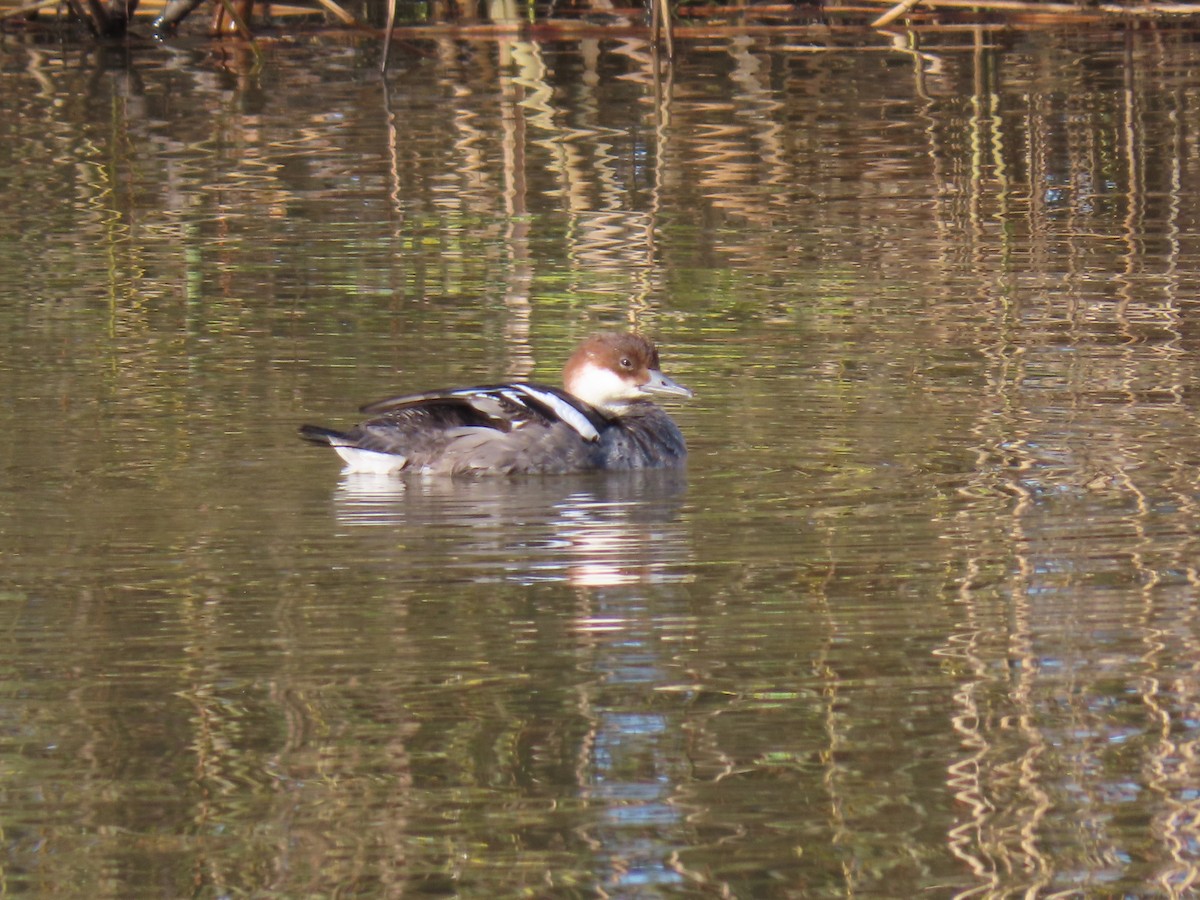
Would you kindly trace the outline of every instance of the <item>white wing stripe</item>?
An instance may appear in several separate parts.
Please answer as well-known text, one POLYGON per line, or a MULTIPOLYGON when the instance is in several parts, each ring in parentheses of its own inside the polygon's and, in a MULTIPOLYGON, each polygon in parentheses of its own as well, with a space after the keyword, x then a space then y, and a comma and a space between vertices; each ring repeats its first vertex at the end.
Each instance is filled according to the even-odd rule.
POLYGON ((599 439, 599 433, 586 416, 573 406, 555 394, 542 391, 525 384, 512 385, 528 396, 550 408, 560 420, 566 423, 586 440, 593 441, 599 439))

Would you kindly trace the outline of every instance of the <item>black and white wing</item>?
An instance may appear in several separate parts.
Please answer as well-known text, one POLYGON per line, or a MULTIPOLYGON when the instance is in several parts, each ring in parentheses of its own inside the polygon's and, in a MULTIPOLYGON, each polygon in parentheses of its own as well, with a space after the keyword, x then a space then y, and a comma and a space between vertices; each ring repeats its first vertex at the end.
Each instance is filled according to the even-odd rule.
POLYGON ((380 400, 363 406, 361 412, 376 417, 362 425, 402 425, 407 428, 437 430, 464 427, 484 427, 507 433, 535 423, 547 427, 559 423, 567 425, 586 441, 596 441, 607 420, 599 411, 562 390, 542 385, 523 383, 509 383, 497 385, 414 394, 380 400))
POLYGON ((343 432, 306 424, 299 432, 308 440, 333 446, 352 471, 382 473, 406 470, 449 474, 478 471, 566 472, 587 468, 593 452, 599 452, 601 437, 610 424, 601 412, 559 389, 534 384, 514 383, 409 395, 377 401, 361 408, 371 418, 343 432))

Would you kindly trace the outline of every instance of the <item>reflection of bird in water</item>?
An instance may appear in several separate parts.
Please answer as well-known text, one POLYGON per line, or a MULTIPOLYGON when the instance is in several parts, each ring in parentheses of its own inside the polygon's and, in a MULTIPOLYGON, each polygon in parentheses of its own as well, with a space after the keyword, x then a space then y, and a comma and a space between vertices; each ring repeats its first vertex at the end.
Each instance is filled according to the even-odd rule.
POLYGON ((564 390, 520 382, 409 395, 380 401, 362 408, 375 417, 344 432, 305 424, 299 431, 306 440, 331 445, 346 462, 348 471, 378 473, 409 472, 438 475, 469 474, 557 474, 592 471, 616 471, 680 467, 686 459, 686 445, 674 421, 650 399, 659 396, 691 397, 691 392, 661 373, 657 350, 648 339, 633 333, 606 333, 593 336, 580 345, 564 368, 564 390))
POLYGON ((360 539, 367 534, 387 544, 370 554, 374 565, 413 565, 414 559, 463 576, 531 583, 543 581, 560 581, 589 586, 678 580, 689 558, 687 537, 677 518, 687 492, 684 472, 670 469, 529 479, 399 479, 391 476, 356 473, 344 474, 333 497, 337 519, 360 539))

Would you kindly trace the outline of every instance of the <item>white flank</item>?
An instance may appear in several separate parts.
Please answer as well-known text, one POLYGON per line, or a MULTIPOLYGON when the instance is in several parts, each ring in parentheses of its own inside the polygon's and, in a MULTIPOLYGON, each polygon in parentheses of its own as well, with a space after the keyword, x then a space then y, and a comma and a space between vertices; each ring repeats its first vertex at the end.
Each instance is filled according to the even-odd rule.
POLYGON ((584 414, 555 394, 541 391, 528 385, 523 384, 516 386, 527 395, 537 400, 550 408, 560 420, 567 424, 586 440, 593 441, 598 439, 599 433, 584 414))
POLYGON ((384 475, 399 471, 407 463, 407 457, 395 454, 382 453, 343 445, 333 444, 334 449, 346 464, 345 472, 352 473, 360 473, 384 475))

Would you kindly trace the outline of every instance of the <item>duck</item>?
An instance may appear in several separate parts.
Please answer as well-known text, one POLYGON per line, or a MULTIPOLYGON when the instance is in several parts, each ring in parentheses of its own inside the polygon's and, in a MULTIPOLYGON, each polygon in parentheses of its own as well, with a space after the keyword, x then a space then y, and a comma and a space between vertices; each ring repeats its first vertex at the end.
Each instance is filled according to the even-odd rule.
POLYGON ((345 431, 305 424, 298 429, 302 439, 332 447, 344 462, 346 473, 446 475, 547 475, 602 471, 683 468, 688 452, 683 435, 668 413, 653 401, 661 397, 692 398, 693 392, 662 373, 658 350, 651 340, 637 332, 605 332, 591 335, 576 348, 563 367, 562 388, 520 381, 409 394, 380 400, 359 408, 369 418, 345 431))

